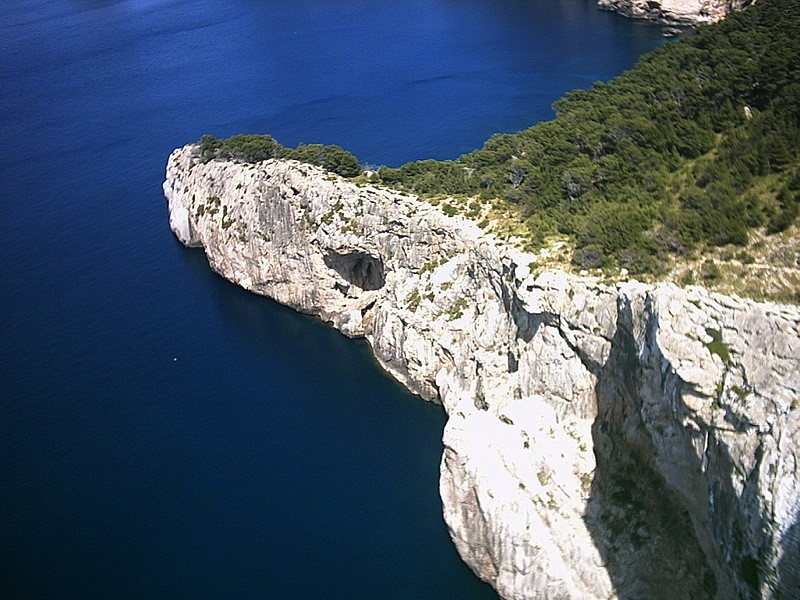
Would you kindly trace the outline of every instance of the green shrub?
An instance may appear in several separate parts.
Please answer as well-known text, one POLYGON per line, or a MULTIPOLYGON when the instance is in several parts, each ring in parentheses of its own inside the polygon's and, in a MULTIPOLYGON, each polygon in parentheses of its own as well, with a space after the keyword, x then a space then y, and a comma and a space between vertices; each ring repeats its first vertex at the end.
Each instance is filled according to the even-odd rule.
POLYGON ((723 342, 721 330, 710 328, 706 328, 706 332, 713 340, 705 345, 711 353, 719 356, 723 363, 727 365, 732 362, 728 345, 723 342))
POLYGON ((721 279, 722 273, 718 265, 713 260, 709 259, 704 261, 700 270, 700 276, 704 281, 709 283, 718 281, 721 279))
POLYGON ((322 167, 327 170, 349 178, 359 175, 362 170, 357 158, 351 153, 335 145, 301 144, 295 149, 284 147, 268 134, 238 134, 225 139, 218 139, 211 135, 207 134, 202 136, 199 143, 201 159, 205 161, 217 159, 234 160, 249 163, 253 163, 274 158, 290 159, 322 167))

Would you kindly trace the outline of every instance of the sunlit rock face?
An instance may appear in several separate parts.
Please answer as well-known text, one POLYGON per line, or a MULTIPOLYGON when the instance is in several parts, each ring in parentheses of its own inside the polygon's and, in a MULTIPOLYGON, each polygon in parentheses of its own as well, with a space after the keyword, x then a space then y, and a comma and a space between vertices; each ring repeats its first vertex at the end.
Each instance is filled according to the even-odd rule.
POLYGON ((796 308, 730 298, 695 288, 625 282, 613 285, 536 267, 536 257, 504 246, 465 218, 451 217, 412 196, 349 182, 311 166, 273 160, 253 165, 219 161, 201 163, 194 145, 171 154, 164 185, 173 232, 185 245, 203 247, 213 270, 247 289, 323 319, 350 337, 366 337, 381 365, 414 393, 443 405, 449 417, 445 430, 440 485, 444 516, 457 549, 474 571, 507 598, 797 598, 800 418, 800 314, 796 308))
POLYGON ((755 0, 598 0, 598 5, 602 8, 614 11, 629 17, 646 19, 671 24, 697 24, 715 22, 725 18, 730 12, 743 9, 755 2, 755 0))

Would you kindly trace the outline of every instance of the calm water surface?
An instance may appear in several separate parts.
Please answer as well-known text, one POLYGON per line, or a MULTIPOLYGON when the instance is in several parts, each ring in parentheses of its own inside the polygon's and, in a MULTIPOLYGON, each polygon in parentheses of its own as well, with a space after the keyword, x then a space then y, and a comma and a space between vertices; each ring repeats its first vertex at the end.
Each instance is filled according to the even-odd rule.
POLYGON ((0 584, 5 598, 492 598, 494 594, 459 561, 441 519, 437 485, 443 413, 408 395, 374 366, 365 345, 344 338, 317 322, 241 291, 210 273, 201 252, 185 250, 172 237, 160 188, 169 151, 208 132, 223 136, 239 132, 269 132, 288 145, 303 141, 341 144, 367 163, 393 165, 426 157, 451 158, 480 145, 492 132, 517 130, 551 115, 549 104, 566 90, 613 76, 661 41, 658 29, 597 11, 590 0, 410 0, 396 3, 373 0, 311 1, 19 0, 0 2, 0 584))

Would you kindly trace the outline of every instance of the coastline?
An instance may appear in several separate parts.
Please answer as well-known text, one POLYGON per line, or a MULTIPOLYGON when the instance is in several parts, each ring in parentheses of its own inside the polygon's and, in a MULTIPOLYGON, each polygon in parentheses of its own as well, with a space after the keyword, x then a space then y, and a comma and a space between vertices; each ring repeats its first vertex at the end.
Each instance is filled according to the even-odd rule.
POLYGON ((756 0, 596 0, 599 8, 617 13, 629 18, 651 21, 668 26, 694 26, 716 22, 725 18, 731 11, 742 10, 753 4, 756 0))
POLYGON ((169 202, 171 227, 183 244, 204 247, 212 269, 243 287, 325 320, 350 337, 366 337, 379 363, 410 390, 428 400, 440 401, 448 413, 440 482, 445 518, 461 557, 505 598, 604 597, 654 585, 659 576, 684 572, 681 585, 701 589, 713 575, 717 597, 744 593, 752 586, 737 570, 750 557, 771 557, 765 571, 776 575, 759 586, 780 586, 780 547, 797 518, 798 474, 791 467, 800 416, 791 396, 798 387, 797 308, 757 303, 669 285, 653 286, 630 282, 611 285, 554 271, 536 272, 536 257, 505 247, 465 218, 449 216, 412 196, 354 184, 305 164, 271 161, 254 165, 198 161, 192 145, 171 155, 164 190, 169 202), (622 496, 626 472, 640 474, 633 484, 654 516, 643 518, 622 496), (664 547, 674 547, 682 558, 653 567, 648 558, 664 547), (709 350, 716 329, 729 349, 728 361, 709 350), (689 512, 686 521, 668 516, 675 502, 689 512), (621 540, 638 541, 637 553, 629 554, 621 540), (730 430, 730 412, 748 426, 730 430), (721 551, 735 552, 733 567, 721 551), (773 358, 759 366, 762 354, 773 358))

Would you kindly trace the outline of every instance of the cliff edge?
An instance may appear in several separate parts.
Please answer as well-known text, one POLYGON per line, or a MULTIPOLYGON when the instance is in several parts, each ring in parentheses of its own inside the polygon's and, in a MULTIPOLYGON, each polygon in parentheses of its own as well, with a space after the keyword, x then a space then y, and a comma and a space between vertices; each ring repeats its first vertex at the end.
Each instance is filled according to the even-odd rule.
POLYGON ((447 413, 440 483, 445 518, 457 550, 478 576, 492 584, 503 598, 790 598, 798 595, 800 486, 800 311, 795 307, 754 302, 670 285, 649 286, 633 281, 610 285, 556 271, 537 271, 537 257, 504 246, 465 218, 451 217, 410 195, 355 184, 310 165, 276 159, 255 164, 200 160, 198 146, 190 145, 171 153, 164 185, 173 232, 184 244, 203 248, 214 271, 245 288, 325 320, 348 336, 367 338, 379 363, 414 393, 443 405, 447 413))
POLYGON ((692 25, 715 22, 725 18, 732 11, 741 10, 754 3, 756 0, 598 0, 598 4, 601 8, 617 12, 627 17, 651 20, 667 24, 692 25))

